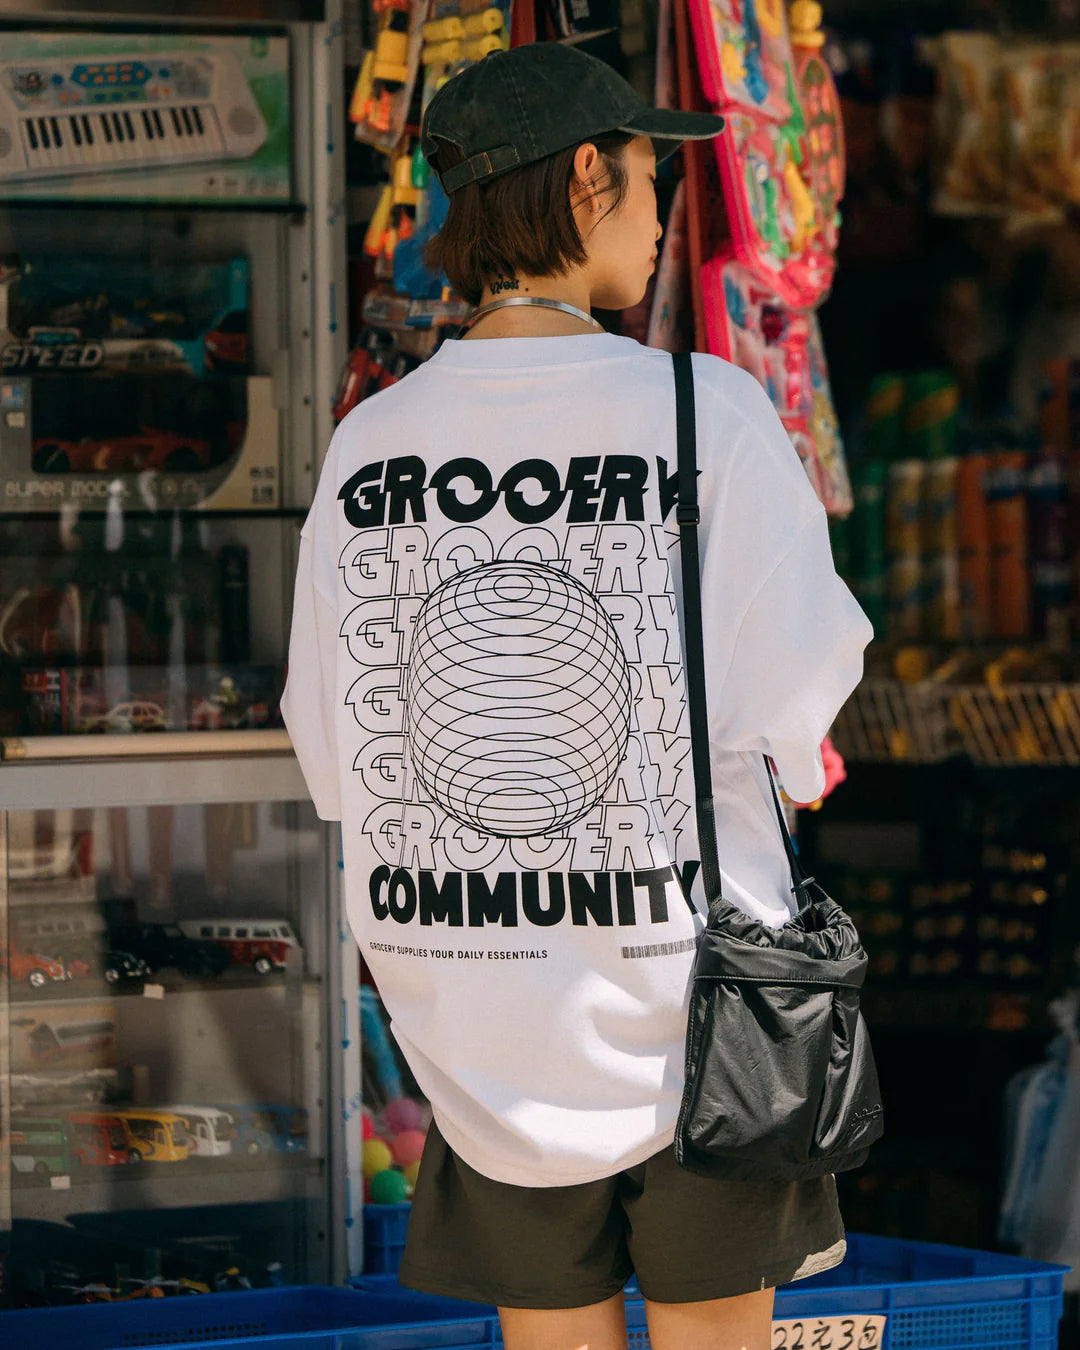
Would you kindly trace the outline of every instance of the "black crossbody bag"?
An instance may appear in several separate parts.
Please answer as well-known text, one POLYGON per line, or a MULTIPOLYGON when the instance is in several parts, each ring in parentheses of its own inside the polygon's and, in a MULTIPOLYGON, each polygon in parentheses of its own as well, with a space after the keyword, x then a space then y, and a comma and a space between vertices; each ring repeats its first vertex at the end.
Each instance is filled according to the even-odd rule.
POLYGON ((858 999, 868 962, 853 922, 801 868, 786 825, 770 766, 765 763, 798 906, 797 914, 777 930, 745 915, 722 896, 713 802, 706 695, 698 537, 696 426, 691 355, 674 356, 678 451, 678 521, 680 529, 687 686, 702 876, 708 907, 707 925, 696 953, 686 1040, 685 1085, 674 1143, 677 1162, 692 1171, 719 1178, 785 1180, 808 1178, 858 1167, 883 1129, 883 1112, 875 1066, 858 999))

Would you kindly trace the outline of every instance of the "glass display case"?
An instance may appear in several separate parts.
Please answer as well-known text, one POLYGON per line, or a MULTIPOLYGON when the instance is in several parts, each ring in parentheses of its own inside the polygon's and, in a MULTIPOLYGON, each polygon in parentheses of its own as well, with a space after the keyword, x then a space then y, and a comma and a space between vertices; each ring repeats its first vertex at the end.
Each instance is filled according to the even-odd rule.
POLYGON ((0 2, 0 1308, 338 1279, 358 1266, 350 1203, 360 1150, 345 1104, 354 1092, 342 1008, 355 1007, 356 951, 343 938, 335 835, 315 817, 279 715, 299 531, 330 434, 333 385, 343 354, 335 315, 344 269, 340 192, 341 57, 335 6, 283 0, 171 5, 169 15, 65 4, 63 20, 45 4, 19 11, 0 2))
POLYGON ((237 774, 235 761, 207 759, 195 777, 181 759, 129 765, 105 786, 99 764, 21 766, 30 781, 14 785, 30 806, 6 812, 6 866, 0 927, 0 968, 6 989, 5 1139, 12 1238, 4 1267, 4 1293, 13 1304, 125 1293, 184 1282, 209 1288, 326 1279, 329 1268, 328 953, 333 950, 326 834, 288 757, 266 756, 255 774, 237 774), (215 801, 197 782, 209 769, 219 783, 215 801))

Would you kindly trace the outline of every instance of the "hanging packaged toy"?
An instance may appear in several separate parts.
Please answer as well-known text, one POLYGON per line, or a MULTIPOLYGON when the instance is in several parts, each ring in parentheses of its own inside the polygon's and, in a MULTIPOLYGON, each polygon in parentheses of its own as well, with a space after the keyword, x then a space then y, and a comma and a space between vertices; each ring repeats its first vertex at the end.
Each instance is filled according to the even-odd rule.
POLYGON ((381 21, 373 50, 367 53, 351 99, 349 117, 354 124, 356 138, 386 152, 394 151, 404 133, 419 66, 423 21, 427 6, 426 0, 372 0, 372 8, 381 21))
POLYGON ((791 57, 783 0, 691 0, 690 13, 699 60, 702 89, 708 102, 726 112, 739 107, 776 121, 784 121, 791 112, 785 75, 791 57))
POLYGON ((809 336, 807 352, 811 407, 808 426, 814 444, 820 472, 820 497, 828 513, 835 516, 847 516, 853 508, 853 497, 840 430, 839 420, 834 407, 820 326, 816 314, 809 314, 809 336))
POLYGON ((815 0, 795 0, 790 9, 791 38, 798 100, 803 113, 802 162, 803 174, 815 207, 816 247, 830 255, 836 254, 840 221, 840 206, 845 180, 845 157, 842 119, 839 100, 833 76, 822 55, 824 36, 820 28, 822 10, 815 0))
POLYGON ((738 105, 727 110, 728 125, 715 144, 731 226, 732 252, 737 259, 789 306, 803 309, 817 304, 826 296, 833 277, 844 176, 843 148, 839 103, 831 75, 821 56, 820 7, 812 0, 798 0, 792 7, 792 33, 790 42, 784 24, 784 60, 776 74, 785 89, 785 116, 776 120, 738 105))
MULTIPOLYGON (((425 247, 444 222, 449 204, 418 145, 396 158, 372 228, 381 231, 396 290, 414 300, 441 304, 448 290, 448 279, 425 266, 425 247)), ((468 65, 510 45, 511 0, 493 5, 489 0, 434 0, 430 17, 421 25, 419 61, 423 71, 422 110, 445 81, 468 65)), ((369 230, 368 252, 378 251, 369 230)))

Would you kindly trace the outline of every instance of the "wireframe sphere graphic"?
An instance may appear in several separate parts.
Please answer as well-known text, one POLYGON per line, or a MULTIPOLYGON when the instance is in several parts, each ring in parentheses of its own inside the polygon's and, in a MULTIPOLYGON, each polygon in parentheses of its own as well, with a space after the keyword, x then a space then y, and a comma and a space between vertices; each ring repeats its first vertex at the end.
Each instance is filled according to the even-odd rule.
POLYGON ((453 577, 431 592, 417 616, 409 663, 407 694, 409 747, 415 771, 425 790, 451 817, 483 833, 503 838, 548 834, 583 817, 603 797, 625 752, 629 733, 631 694, 627 663, 612 622, 587 588, 565 573, 537 562, 509 561, 481 565, 453 577))

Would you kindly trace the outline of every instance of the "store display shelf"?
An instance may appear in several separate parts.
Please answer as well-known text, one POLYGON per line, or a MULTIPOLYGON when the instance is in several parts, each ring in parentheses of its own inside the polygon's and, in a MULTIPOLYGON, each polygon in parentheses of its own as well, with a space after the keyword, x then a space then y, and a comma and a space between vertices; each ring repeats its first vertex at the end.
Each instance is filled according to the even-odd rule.
MULTIPOLYGON (((124 520, 131 522, 171 520, 174 515, 213 522, 244 520, 263 521, 303 521, 309 512, 309 507, 245 508, 207 510, 198 506, 185 507, 163 507, 158 510, 124 508, 123 514, 124 520)), ((30 524, 67 522, 70 516, 55 510, 13 511, 0 509, 0 523, 30 524)), ((109 511, 80 506, 77 519, 85 521, 105 521, 110 519, 109 511)))
MULTIPOLYGON (((39 1011, 47 1004, 61 1004, 67 1007, 80 1004, 99 1005, 103 999, 174 999, 206 994, 259 991, 273 993, 283 988, 289 981, 289 973, 280 971, 263 977, 249 968, 203 977, 190 977, 171 971, 164 971, 150 977, 143 988, 133 985, 127 988, 110 985, 103 981, 71 981, 40 992, 13 990, 9 999, 9 1006, 14 1009, 39 1011)), ((308 973, 302 980, 304 991, 321 989, 322 976, 308 973)))
POLYGON ((866 678, 856 689, 836 719, 830 736, 843 757, 854 762, 897 762, 930 764, 942 762, 958 751, 951 738, 947 706, 943 703, 941 687, 924 684, 908 684, 892 679, 866 678))
POLYGON ((64 1223, 71 1215, 133 1209, 145 1210, 234 1205, 270 1201, 301 1192, 311 1199, 318 1198, 325 1183, 325 1160, 303 1154, 244 1159, 189 1159, 183 1162, 146 1162, 138 1166, 103 1169, 120 1175, 95 1177, 90 1169, 44 1180, 17 1178, 12 1190, 12 1217, 64 1223))
POLYGON ((252 801, 307 801, 308 793, 285 730, 260 731, 147 733, 94 738, 92 745, 77 737, 6 738, 1 744, 4 759, 0 763, 0 809, 28 810, 70 807, 176 805, 252 801), (23 758, 9 758, 12 751, 23 758))
POLYGON ((1003 990, 969 982, 891 984, 872 980, 863 992, 862 1005, 871 1028, 901 1030, 1020 1032, 1031 1031, 1045 1032, 1050 1026, 1045 998, 1029 991, 1003 990))
MULTIPOLYGON (((182 201, 112 198, 103 200, 85 199, 76 197, 64 199, 44 196, 4 200, 4 206, 7 211, 39 211, 44 210, 129 212, 181 215, 193 213, 203 214, 283 215, 303 219, 309 210, 304 201, 263 201, 253 198, 240 202, 205 200, 182 201)), ((0 3, 0 15, 5 11, 0 3)))
POLYGON ((872 678, 863 681, 838 716, 832 734, 836 747, 851 762, 937 764, 953 756, 965 756, 980 767, 1080 766, 1080 684, 950 685, 924 681, 909 684, 898 680, 872 678))

